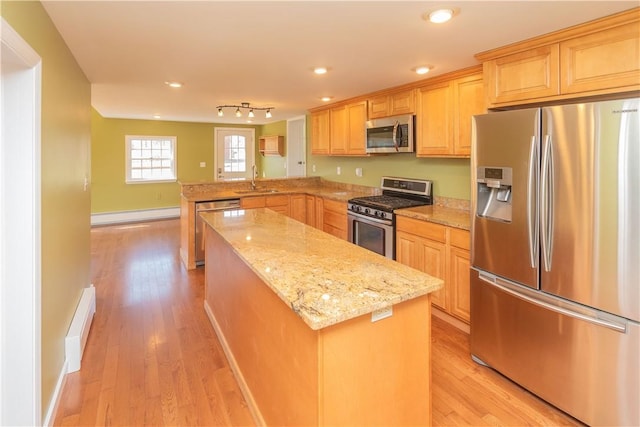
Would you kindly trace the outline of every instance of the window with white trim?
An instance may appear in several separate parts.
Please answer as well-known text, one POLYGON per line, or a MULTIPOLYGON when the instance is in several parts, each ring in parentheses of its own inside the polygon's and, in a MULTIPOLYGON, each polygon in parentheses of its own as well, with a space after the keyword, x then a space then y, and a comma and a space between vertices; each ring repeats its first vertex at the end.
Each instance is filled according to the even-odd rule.
POLYGON ((174 136, 140 136, 128 135, 125 137, 126 143, 126 183, 172 182, 177 180, 176 167, 176 150, 177 138, 174 136))

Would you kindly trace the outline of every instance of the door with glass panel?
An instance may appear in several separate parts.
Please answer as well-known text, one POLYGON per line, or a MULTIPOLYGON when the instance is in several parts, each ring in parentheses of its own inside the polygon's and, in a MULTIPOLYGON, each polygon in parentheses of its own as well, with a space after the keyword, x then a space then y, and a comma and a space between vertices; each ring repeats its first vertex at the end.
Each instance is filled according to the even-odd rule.
POLYGON ((233 180, 251 179, 252 167, 255 162, 255 130, 242 128, 215 128, 215 179, 220 181, 233 180))

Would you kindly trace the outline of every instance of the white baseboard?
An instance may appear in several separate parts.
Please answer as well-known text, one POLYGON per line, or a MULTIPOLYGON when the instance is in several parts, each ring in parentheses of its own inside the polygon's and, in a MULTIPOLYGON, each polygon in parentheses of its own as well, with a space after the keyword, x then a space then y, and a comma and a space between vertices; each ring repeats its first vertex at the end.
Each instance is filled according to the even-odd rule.
POLYGON ((68 362, 66 359, 58 378, 53 394, 46 412, 45 417, 43 421, 43 426, 46 427, 52 426, 55 421, 55 417, 57 412, 62 391, 66 382, 66 375, 68 371, 68 362))
POLYGON ((173 207, 169 208, 163 208, 142 210, 111 212, 92 214, 91 217, 91 225, 102 225, 122 223, 137 222, 151 220, 177 218, 180 217, 180 207, 173 207))
POLYGON ((65 339, 65 357, 68 364, 68 372, 75 372, 80 370, 82 356, 96 309, 96 298, 95 289, 92 285, 83 290, 80 300, 78 304, 71 324, 65 339))

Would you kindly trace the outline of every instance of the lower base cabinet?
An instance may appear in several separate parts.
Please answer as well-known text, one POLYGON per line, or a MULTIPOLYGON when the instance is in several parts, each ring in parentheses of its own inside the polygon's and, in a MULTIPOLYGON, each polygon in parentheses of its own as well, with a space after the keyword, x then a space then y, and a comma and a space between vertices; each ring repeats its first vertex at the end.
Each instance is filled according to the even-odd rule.
POLYGON ((396 257, 399 262, 444 280, 445 284, 441 290, 432 294, 432 303, 445 312, 459 319, 468 324, 470 320, 470 282, 469 278, 470 258, 470 236, 468 231, 406 217, 398 216, 396 224, 396 257))

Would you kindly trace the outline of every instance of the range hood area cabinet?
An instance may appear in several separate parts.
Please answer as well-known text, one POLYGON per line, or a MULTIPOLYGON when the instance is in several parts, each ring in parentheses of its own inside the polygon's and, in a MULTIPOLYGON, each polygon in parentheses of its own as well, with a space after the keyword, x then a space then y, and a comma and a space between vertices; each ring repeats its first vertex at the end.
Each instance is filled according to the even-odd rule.
POLYGON ((371 97, 367 100, 367 116, 369 120, 374 119, 402 115, 415 114, 415 89, 407 89, 379 95, 371 97))
POLYGON ((559 31, 512 45, 477 54, 476 58, 483 62, 489 107, 496 107, 544 101, 562 100, 578 96, 585 96, 620 93, 640 90, 640 7, 599 20, 559 31))
POLYGON ((259 152, 264 156, 284 156, 284 137, 276 135, 268 136, 263 136, 259 138, 259 152))

